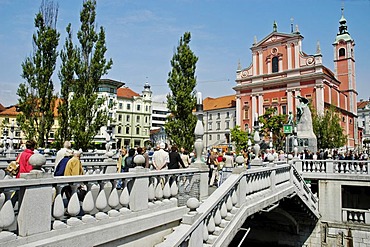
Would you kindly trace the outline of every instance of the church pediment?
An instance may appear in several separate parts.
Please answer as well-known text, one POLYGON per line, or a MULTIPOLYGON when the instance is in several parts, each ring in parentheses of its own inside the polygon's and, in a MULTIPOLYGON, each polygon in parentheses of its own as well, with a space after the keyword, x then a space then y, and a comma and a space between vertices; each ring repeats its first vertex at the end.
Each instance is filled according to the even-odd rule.
POLYGON ((302 37, 301 35, 297 34, 289 34, 274 32, 271 33, 259 42, 255 44, 254 44, 252 48, 262 47, 271 45, 275 43, 280 43, 286 40, 290 40, 293 38, 298 38, 302 37))

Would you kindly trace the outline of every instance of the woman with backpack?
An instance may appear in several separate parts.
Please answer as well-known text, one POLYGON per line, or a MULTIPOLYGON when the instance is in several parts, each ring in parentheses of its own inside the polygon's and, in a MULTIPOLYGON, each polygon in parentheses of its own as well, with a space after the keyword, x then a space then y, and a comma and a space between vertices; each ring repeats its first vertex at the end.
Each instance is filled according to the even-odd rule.
POLYGON ((128 172, 130 168, 133 168, 137 165, 134 162, 135 153, 135 149, 131 149, 133 148, 129 149, 128 154, 125 158, 124 161, 125 165, 124 170, 124 172, 128 172))

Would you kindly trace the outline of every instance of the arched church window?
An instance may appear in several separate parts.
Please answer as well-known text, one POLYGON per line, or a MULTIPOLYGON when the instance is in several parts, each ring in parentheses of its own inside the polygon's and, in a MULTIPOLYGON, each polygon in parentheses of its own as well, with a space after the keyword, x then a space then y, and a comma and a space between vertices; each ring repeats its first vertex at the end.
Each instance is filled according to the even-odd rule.
POLYGON ((278 57, 273 57, 272 60, 272 73, 273 73, 279 72, 279 68, 278 61, 279 63, 278 59, 279 61, 278 57))
POLYGON ((339 51, 339 55, 340 57, 345 56, 345 49, 344 48, 340 48, 339 51))

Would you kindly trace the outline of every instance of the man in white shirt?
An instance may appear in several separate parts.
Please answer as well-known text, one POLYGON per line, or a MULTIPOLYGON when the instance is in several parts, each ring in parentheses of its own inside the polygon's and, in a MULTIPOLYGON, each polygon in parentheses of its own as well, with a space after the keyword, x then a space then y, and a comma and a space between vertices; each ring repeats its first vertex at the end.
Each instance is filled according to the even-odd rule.
POLYGON ((169 153, 164 150, 165 146, 165 144, 164 143, 160 143, 159 148, 160 146, 160 149, 154 152, 152 159, 154 168, 157 170, 161 170, 167 167, 167 163, 169 162, 169 153))
POLYGON ((55 162, 55 169, 59 163, 64 157, 65 155, 66 157, 67 150, 71 152, 72 151, 71 148, 71 143, 69 141, 65 141, 64 143, 64 147, 59 150, 56 155, 55 162))

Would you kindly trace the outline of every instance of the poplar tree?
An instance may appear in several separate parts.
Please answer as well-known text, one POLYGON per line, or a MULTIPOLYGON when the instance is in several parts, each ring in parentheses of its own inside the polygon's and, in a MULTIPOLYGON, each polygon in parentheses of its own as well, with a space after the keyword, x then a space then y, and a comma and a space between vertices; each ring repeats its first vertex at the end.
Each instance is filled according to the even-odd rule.
POLYGON ((25 81, 21 83, 17 91, 18 98, 18 109, 21 113, 17 115, 17 120, 21 129, 25 134, 28 139, 36 139, 38 147, 43 147, 47 145, 49 134, 54 122, 54 107, 56 97, 54 93, 54 85, 52 80, 52 76, 54 72, 58 55, 57 48, 60 35, 57 31, 56 27, 58 12, 58 6, 51 1, 43 1, 39 10, 34 20, 36 31, 33 35, 33 51, 32 55, 26 58, 22 65, 22 77, 25 81))
POLYGON ((74 71, 76 77, 71 84, 72 93, 69 102, 69 123, 71 132, 76 148, 80 148, 86 150, 91 146, 91 142, 102 126, 106 125, 108 118, 108 113, 102 106, 104 102, 104 98, 98 98, 97 93, 100 79, 103 75, 107 74, 113 63, 111 59, 106 60, 105 55, 107 49, 105 43, 105 32, 103 27, 96 31, 96 0, 85 0, 80 15, 81 26, 77 33, 77 37, 79 42, 79 46, 75 48, 75 58, 74 71))
POLYGON ((58 116, 59 128, 56 137, 59 147, 67 140, 71 140, 71 130, 69 122, 70 117, 69 112, 69 102, 68 102, 70 94, 72 91, 72 85, 74 81, 75 75, 76 55, 76 51, 73 46, 72 35, 71 24, 69 24, 66 29, 67 35, 63 49, 60 54, 61 62, 60 70, 58 74, 61 83, 60 100, 58 106, 58 116))
POLYGON ((170 112, 170 114, 165 125, 165 129, 166 133, 173 143, 190 151, 195 141, 194 131, 197 119, 193 113, 196 103, 196 97, 195 93, 196 79, 195 72, 198 59, 190 49, 189 44, 191 40, 191 36, 190 32, 185 32, 183 36, 180 39, 179 44, 172 58, 171 63, 172 69, 169 73, 167 82, 171 91, 167 96, 167 106, 170 112))

